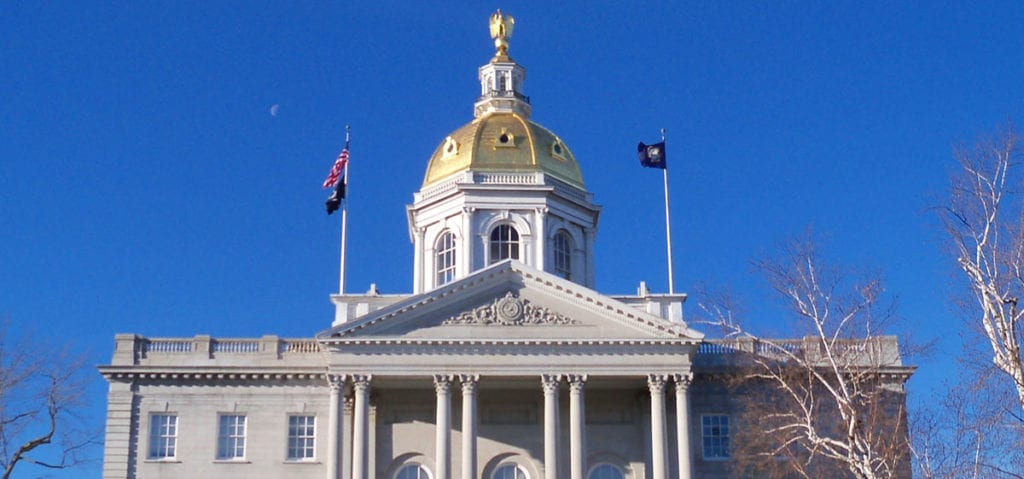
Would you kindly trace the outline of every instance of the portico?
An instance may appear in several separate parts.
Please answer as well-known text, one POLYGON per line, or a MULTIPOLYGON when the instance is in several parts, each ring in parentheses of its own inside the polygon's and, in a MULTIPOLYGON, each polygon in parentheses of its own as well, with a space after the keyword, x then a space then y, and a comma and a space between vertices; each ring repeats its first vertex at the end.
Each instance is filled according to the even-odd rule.
POLYGON ((620 469, 625 477, 643 478, 626 472, 649 468, 652 479, 669 479, 669 471, 678 471, 678 479, 689 479, 689 415, 686 396, 691 360, 702 335, 677 322, 671 322, 516 261, 506 261, 425 294, 412 296, 351 323, 339 325, 317 336, 330 355, 330 369, 339 377, 371 378, 368 385, 351 383, 350 389, 355 397, 352 464, 328 471, 328 478, 367 479, 366 471, 394 472, 413 457, 429 461, 433 479, 483 478, 504 459, 523 468, 532 477, 585 479, 593 467, 602 460, 620 469), (377 438, 433 435, 432 447, 401 451, 401 440, 392 442, 386 454, 363 432, 362 425, 372 423, 365 399, 377 397, 377 438), (636 436, 639 440, 617 445, 593 438, 592 424, 598 432, 636 436), (669 429, 666 392, 675 387, 675 430, 669 429), (416 405, 389 404, 389 398, 416 396, 416 405), (673 442, 678 450, 669 452, 669 436, 680 437, 673 442), (443 309, 436 308, 439 297, 445 298, 443 309), (434 404, 430 412, 421 405, 434 404), (458 421, 452 415, 461 409, 458 421))

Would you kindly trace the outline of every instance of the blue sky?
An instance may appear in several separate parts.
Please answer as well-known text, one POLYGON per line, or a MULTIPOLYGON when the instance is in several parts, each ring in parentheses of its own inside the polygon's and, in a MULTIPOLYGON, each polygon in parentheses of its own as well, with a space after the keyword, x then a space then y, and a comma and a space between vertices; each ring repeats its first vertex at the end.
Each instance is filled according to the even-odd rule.
MULTIPOLYGON (((772 330, 774 310, 748 260, 770 253, 779 242, 810 227, 825 238, 830 256, 840 264, 883 273, 906 321, 901 332, 942 339, 940 354, 922 361, 912 391, 923 395, 950 373, 962 327, 947 298, 957 284, 934 213, 953 167, 951 149, 1009 122, 1024 123, 1024 10, 1015 2, 444 2, 23 2, 6 5, 0 28, 0 310, 16 331, 67 338, 99 364, 109 361, 115 332, 132 332, 152 336, 308 336, 329 326, 333 310, 327 296, 337 288, 338 217, 324 215, 321 183, 352 124, 348 292, 362 292, 374 281, 385 294, 411 291, 412 259, 404 209, 420 185, 428 157, 449 132, 471 120, 479 67, 493 55, 486 17, 499 7, 517 19, 509 53, 528 70, 525 88, 533 103, 533 119, 560 135, 579 160, 587 186, 603 209, 596 245, 598 291, 619 294, 633 293, 641 279, 661 293, 667 289, 660 173, 637 166, 635 144, 654 141, 667 128, 677 291, 692 291, 699 282, 728 285, 744 298, 752 321, 772 330)), ((88 415, 102 422, 105 386, 98 380, 88 415)), ((99 476, 100 463, 54 477, 99 476)), ((27 466, 16 477, 36 477, 27 466)))

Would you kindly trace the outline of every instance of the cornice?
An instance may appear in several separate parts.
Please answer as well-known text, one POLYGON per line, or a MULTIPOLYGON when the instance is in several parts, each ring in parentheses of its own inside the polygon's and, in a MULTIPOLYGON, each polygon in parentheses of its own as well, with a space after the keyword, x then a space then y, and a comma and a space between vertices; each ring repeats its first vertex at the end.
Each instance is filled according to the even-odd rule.
POLYGON ((322 381, 327 385, 327 364, 321 367, 296 369, 276 368, 242 368, 220 367, 202 368, 175 366, 102 366, 98 368, 103 377, 109 381, 133 381, 137 380, 226 382, 247 381, 322 381))
POLYGON ((382 337, 353 337, 351 338, 324 338, 324 342, 330 345, 342 346, 346 345, 385 346, 506 346, 511 347, 534 346, 569 346, 573 347, 584 346, 680 346, 700 344, 701 340, 689 338, 618 339, 452 339, 430 338, 382 337))

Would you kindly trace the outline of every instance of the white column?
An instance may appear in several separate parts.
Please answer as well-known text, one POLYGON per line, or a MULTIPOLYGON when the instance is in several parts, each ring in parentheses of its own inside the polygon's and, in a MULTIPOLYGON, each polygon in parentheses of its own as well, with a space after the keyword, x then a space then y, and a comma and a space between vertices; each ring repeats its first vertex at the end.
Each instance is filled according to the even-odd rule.
POLYGON ((476 477, 477 459, 476 443, 477 439, 476 427, 477 423, 477 413, 476 394, 479 375, 460 375, 462 390, 462 479, 472 479, 476 477))
POLYGON ((433 375, 436 394, 436 441, 435 461, 436 473, 433 479, 450 479, 450 432, 451 427, 450 394, 451 377, 444 375, 433 375))
POLYGON ((545 221, 548 210, 546 207, 540 207, 535 209, 535 220, 536 240, 535 244, 537 245, 535 253, 535 267, 540 270, 545 270, 546 260, 546 234, 545 221))
POLYGON ((691 479, 691 453, 690 449, 688 388, 692 381, 692 373, 685 374, 674 374, 673 377, 675 383, 676 399, 676 422, 678 450, 678 461, 679 479, 691 479))
POLYGON ((354 403, 352 469, 352 479, 368 479, 368 453, 369 398, 371 375, 353 375, 354 403))
POLYGON ((329 374, 327 378, 330 388, 328 428, 327 476, 328 479, 339 479, 340 466, 339 453, 341 446, 341 438, 339 434, 341 419, 341 393, 345 383, 345 376, 329 374))
POLYGON ((542 375, 542 383, 544 398, 544 457, 545 479, 558 479, 559 453, 558 443, 559 433, 559 397, 560 375, 542 375))
POLYGON ((587 379, 587 375, 571 375, 567 377, 570 388, 570 479, 584 479, 586 466, 585 421, 584 386, 587 379))
POLYGON ((479 267, 482 268, 490 265, 490 257, 489 242, 489 238, 487 234, 479 234, 480 243, 482 254, 482 262, 479 267))
POLYGON ((425 262, 424 253, 425 247, 424 240, 426 228, 415 227, 414 234, 414 283, 413 288, 415 293, 420 293, 424 291, 425 285, 425 280, 424 263, 425 262))
POLYGON ((666 448, 665 403, 664 395, 666 376, 651 374, 648 378, 651 406, 651 423, 652 479, 667 479, 666 474, 667 465, 666 448))
POLYGON ((474 269, 472 262, 473 242, 472 221, 475 210, 473 207, 463 207, 463 222, 461 244, 457 253, 460 257, 457 266, 456 277, 459 278, 469 275, 474 269))

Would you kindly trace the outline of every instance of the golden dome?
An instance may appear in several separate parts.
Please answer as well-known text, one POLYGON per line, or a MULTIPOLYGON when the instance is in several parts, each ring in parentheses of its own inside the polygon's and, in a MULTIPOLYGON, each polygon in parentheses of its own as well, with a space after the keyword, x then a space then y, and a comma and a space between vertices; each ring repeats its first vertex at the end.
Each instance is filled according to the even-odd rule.
POLYGON ((429 162, 424 180, 423 187, 436 183, 453 175, 467 170, 497 172, 524 172, 541 171, 571 185, 583 189, 584 185, 579 167, 571 151, 555 134, 538 124, 514 112, 496 112, 479 117, 451 133, 436 149, 429 162))

